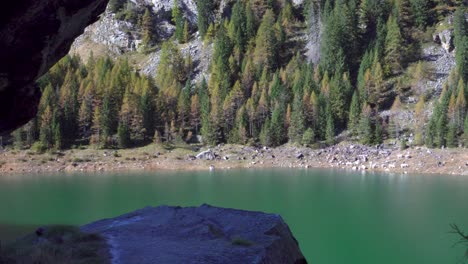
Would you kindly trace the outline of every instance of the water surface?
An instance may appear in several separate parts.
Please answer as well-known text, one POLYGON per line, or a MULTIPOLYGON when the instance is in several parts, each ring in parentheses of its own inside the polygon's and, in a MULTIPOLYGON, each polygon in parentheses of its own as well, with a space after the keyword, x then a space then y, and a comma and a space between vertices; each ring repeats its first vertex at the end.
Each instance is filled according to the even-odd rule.
POLYGON ((113 217, 149 205, 178 205, 187 206, 205 203, 217 206, 256 210, 281 214, 291 228, 309 262, 317 264, 339 264, 343 263, 372 264, 379 263, 384 264, 407 263, 442 264, 459 263, 464 252, 462 247, 452 247, 458 237, 448 233, 450 223, 457 223, 468 232, 468 178, 451 176, 365 174, 326 170, 241 170, 204 172, 169 172, 93 174, 22 175, 0 176, 0 239, 7 240, 45 224, 70 224, 79 225, 103 218, 113 217))

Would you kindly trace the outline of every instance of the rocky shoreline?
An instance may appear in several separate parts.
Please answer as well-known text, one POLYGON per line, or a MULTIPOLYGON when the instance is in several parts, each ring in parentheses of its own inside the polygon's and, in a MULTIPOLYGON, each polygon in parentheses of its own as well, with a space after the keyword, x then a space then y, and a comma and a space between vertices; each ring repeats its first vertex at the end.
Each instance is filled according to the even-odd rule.
POLYGON ((150 146, 133 149, 117 150, 77 149, 45 154, 36 154, 30 151, 6 151, 0 152, 0 174, 13 174, 59 172, 98 172, 121 171, 189 170, 203 170, 249 168, 327 168, 407 174, 421 174, 468 175, 468 149, 459 148, 455 149, 430 149, 423 147, 414 147, 402 150, 395 146, 388 146, 370 147, 358 144, 348 143, 340 143, 339 145, 318 149, 286 145, 276 148, 243 146, 239 145, 221 145, 211 148, 205 148, 193 150, 185 148, 166 149, 161 146, 150 146))

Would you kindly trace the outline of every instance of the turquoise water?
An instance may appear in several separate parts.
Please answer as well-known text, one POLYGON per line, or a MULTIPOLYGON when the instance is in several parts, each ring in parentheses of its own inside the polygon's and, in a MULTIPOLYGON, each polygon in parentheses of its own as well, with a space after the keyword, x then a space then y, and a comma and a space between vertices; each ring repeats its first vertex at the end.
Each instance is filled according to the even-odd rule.
POLYGON ((439 264, 460 263, 465 249, 461 246, 452 247, 458 238, 449 232, 451 223, 457 223, 468 232, 468 178, 451 176, 365 174, 327 170, 241 170, 204 172, 168 172, 93 174, 17 175, 0 177, 0 239, 6 240, 32 230, 39 225, 50 224, 70 224, 79 225, 103 218, 113 217, 149 205, 199 205, 203 203, 219 206, 262 211, 281 214, 291 228, 309 262, 316 264, 354 263, 359 264, 381 264, 410 263, 439 264))

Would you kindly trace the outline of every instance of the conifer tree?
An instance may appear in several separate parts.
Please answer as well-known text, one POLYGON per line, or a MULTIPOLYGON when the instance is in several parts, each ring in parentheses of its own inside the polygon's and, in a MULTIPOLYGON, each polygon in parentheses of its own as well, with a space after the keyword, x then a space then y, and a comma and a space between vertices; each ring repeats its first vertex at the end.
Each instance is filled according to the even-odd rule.
POLYGON ((172 20, 175 25, 175 34, 174 32, 175 37, 179 43, 184 43, 184 18, 178 4, 178 0, 174 0, 174 2, 172 12, 172 20))
POLYGON ((187 43, 189 41, 190 37, 190 30, 188 21, 185 18, 184 23, 182 37, 182 41, 183 43, 187 43))
POLYGON ((288 136, 290 141, 294 143, 301 143, 301 142, 303 138, 304 129, 305 131, 304 122, 303 105, 302 96, 299 95, 301 94, 296 94, 294 97, 292 114, 291 115, 291 122, 289 127, 288 136))
POLYGON ((264 65, 268 71, 274 70, 276 67, 277 43, 276 36, 274 30, 274 25, 275 21, 274 18, 274 14, 272 10, 267 10, 264 15, 261 23, 257 32, 255 50, 253 56, 253 60, 256 65, 264 65))
POLYGON ((198 29, 201 37, 204 38, 207 32, 211 22, 212 13, 213 7, 213 1, 207 0, 196 0, 198 17, 197 15, 197 17, 198 29))
POLYGON ((464 127, 463 140, 463 144, 465 147, 468 146, 468 115, 466 115, 464 123, 464 127))
POLYGON ((53 115, 52 111, 51 106, 47 106, 42 114, 41 118, 40 137, 40 142, 41 142, 43 146, 50 149, 52 146, 54 142, 53 141, 53 135, 52 126, 53 115))
POLYGON ((308 146, 312 145, 315 141, 315 135, 313 130, 309 127, 310 128, 307 128, 303 135, 301 143, 306 146, 308 146))
POLYGON ((361 111, 360 102, 359 104, 359 99, 356 89, 353 94, 350 108, 349 113, 348 129, 349 129, 352 135, 357 135, 361 111))
POLYGON ((143 35, 143 39, 142 40, 144 45, 147 47, 152 45, 155 38, 154 37, 154 32, 152 16, 151 12, 149 8, 147 8, 142 18, 142 23, 141 21, 143 35))
POLYGON ((272 114, 270 130, 271 146, 278 146, 284 143, 286 137, 286 133, 284 125, 285 113, 284 106, 277 104, 272 114))
POLYGON ((403 41, 399 26, 396 19, 392 16, 390 16, 387 23, 387 33, 385 43, 385 72, 388 74, 392 74, 399 73, 402 68, 403 41))
POLYGON ((410 0, 398 0, 397 4, 398 10, 398 24, 401 28, 401 32, 405 45, 409 45, 413 40, 412 34, 413 30, 414 22, 410 0))
POLYGON ((359 126, 360 143, 368 145, 373 143, 374 139, 374 132, 372 128, 372 112, 371 108, 367 105, 365 105, 362 110, 361 115, 359 126))
POLYGON ((418 145, 422 145, 423 143, 423 133, 425 121, 424 109, 425 103, 424 96, 421 96, 418 102, 415 107, 415 122, 416 120, 415 129, 415 144, 418 145))
POLYGON ((325 137, 327 145, 331 145, 335 144, 335 128, 333 115, 330 104, 327 104, 326 111, 326 133, 325 137))
POLYGON ((450 122, 449 126, 448 124, 448 129, 446 139, 447 143, 447 147, 452 148, 457 147, 457 128, 455 123, 454 122, 450 122))

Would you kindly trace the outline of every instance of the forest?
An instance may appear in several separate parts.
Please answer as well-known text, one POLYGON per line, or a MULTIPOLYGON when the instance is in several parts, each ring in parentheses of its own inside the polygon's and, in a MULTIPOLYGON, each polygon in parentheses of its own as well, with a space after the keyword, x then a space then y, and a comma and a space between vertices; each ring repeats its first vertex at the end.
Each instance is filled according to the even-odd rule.
MULTIPOLYGON (((288 143, 312 146, 336 144, 339 138, 375 146, 389 139, 403 140, 409 133, 414 135, 413 145, 425 145, 429 147, 454 147, 468 145, 468 23, 464 14, 468 12, 466 1, 448 0, 309 0, 300 8, 295 8, 289 0, 238 0, 233 4, 230 16, 216 22, 210 14, 214 4, 208 0, 197 0, 198 17, 197 28, 190 28, 175 0, 171 16, 176 29, 173 37, 160 45, 161 50, 160 65, 151 77, 140 74, 126 58, 94 57, 92 53, 86 63, 76 56, 66 56, 37 82, 43 93, 36 118, 12 134, 11 141, 18 148, 31 148, 40 151, 90 145, 100 148, 125 148, 152 143, 188 143, 201 142, 206 145, 224 143, 277 146, 288 143), (438 94, 427 87, 416 89, 414 83, 424 77, 424 65, 420 62, 421 46, 440 21, 453 14, 453 19, 456 66, 438 94), (201 81, 193 81, 193 62, 191 57, 182 55, 178 44, 190 41, 197 31, 206 45, 213 44, 214 49, 209 70, 201 81), (310 21, 318 19, 323 23, 319 64, 310 63, 304 55, 303 33, 313 29, 310 21), (397 125, 391 115, 382 117, 381 111, 397 112, 409 94, 419 99, 414 105, 414 121, 409 130, 397 125)), ((156 46, 157 36, 153 27, 150 8, 142 14, 130 14, 131 18, 137 20, 143 33, 143 42, 149 49, 156 46)), ((122 1, 113 0, 108 7, 118 13, 123 7, 122 1)))

